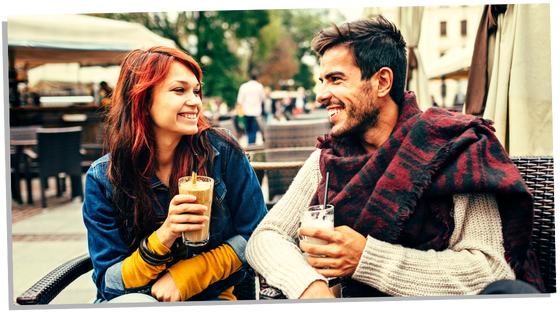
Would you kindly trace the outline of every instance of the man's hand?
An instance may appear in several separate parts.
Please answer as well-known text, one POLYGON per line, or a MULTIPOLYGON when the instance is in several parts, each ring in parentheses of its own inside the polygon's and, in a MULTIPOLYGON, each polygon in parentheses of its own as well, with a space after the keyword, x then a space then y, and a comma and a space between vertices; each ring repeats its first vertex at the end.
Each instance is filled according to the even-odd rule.
POLYGON ((324 281, 318 280, 317 280, 310 284, 309 286, 302 294, 299 298, 300 299, 308 299, 329 298, 335 298, 334 294, 332 292, 324 281))
POLYGON ((179 289, 176 284, 171 274, 167 270, 164 275, 154 283, 151 289, 151 295, 159 301, 162 302, 176 302, 181 300, 181 295, 179 289))
POLYGON ((318 273, 326 277, 341 277, 353 274, 355 271, 367 242, 366 238, 354 230, 347 226, 339 226, 332 231, 311 227, 302 227, 299 231, 300 235, 321 239, 326 241, 330 244, 324 245, 319 245, 313 244, 303 241, 300 242, 300 248, 305 252, 309 254, 307 258, 308 263, 315 268, 318 273), (324 256, 326 257, 317 257, 311 255, 324 256), (329 269, 321 269, 327 267, 329 269))

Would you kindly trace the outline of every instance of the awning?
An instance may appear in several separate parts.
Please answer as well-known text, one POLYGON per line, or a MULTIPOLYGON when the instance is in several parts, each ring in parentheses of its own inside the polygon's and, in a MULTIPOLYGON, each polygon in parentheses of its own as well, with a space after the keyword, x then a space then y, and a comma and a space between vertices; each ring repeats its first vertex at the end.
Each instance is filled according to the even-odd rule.
POLYGON ((147 48, 153 46, 161 46, 176 47, 174 41, 162 37, 152 32, 140 24, 82 15, 69 14, 67 15, 35 15, 9 16, 7 24, 8 38, 8 50, 15 63, 29 68, 48 63, 63 63, 76 62, 83 66, 96 65, 118 65, 126 53, 137 48, 147 48))
POLYGON ((448 79, 468 79, 468 71, 471 65, 473 50, 473 46, 462 48, 453 48, 449 50, 440 58, 435 62, 426 67, 427 77, 430 79, 439 79, 444 76, 448 79))

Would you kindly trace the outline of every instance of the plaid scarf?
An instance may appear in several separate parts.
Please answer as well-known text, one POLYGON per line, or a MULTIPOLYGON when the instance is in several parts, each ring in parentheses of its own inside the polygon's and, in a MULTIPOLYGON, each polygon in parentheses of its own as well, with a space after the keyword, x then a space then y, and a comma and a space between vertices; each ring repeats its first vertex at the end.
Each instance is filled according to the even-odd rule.
POLYGON ((448 248, 449 240, 454 228, 454 222, 450 213, 453 206, 452 195, 463 193, 495 193, 501 218, 506 259, 518 278, 528 282, 544 292, 544 287, 531 242, 533 223, 533 204, 532 197, 521 176, 494 134, 491 122, 474 116, 453 113, 439 108, 431 108, 422 114, 418 106, 414 92, 407 92, 404 104, 400 109, 397 123, 390 136, 374 153, 365 153, 355 136, 336 139, 327 136, 323 139, 319 137, 317 147, 322 149, 320 160, 321 181, 311 204, 323 204, 326 171, 330 173, 327 201, 335 206, 335 226, 346 225, 365 236, 369 235, 379 240, 422 250, 433 249, 439 251, 448 248))

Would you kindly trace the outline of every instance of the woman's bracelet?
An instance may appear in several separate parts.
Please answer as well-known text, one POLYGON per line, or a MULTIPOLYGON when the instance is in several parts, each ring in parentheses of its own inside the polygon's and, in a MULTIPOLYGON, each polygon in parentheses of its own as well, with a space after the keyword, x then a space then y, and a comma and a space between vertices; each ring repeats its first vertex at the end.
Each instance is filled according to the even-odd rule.
POLYGON ((159 266, 165 264, 169 262, 173 259, 172 253, 170 252, 166 254, 161 255, 154 253, 148 248, 147 243, 148 235, 142 239, 139 248, 139 253, 143 260, 147 263, 153 266, 159 266))

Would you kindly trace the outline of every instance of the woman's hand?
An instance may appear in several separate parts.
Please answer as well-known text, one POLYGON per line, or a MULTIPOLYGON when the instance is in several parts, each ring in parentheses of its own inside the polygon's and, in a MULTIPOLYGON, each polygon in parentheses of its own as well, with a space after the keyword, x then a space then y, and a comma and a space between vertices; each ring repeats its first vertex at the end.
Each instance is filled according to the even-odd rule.
POLYGON ((166 272, 163 276, 154 283, 151 289, 151 295, 159 301, 162 302, 176 302, 181 300, 181 295, 179 289, 176 284, 170 272, 166 272))
POLYGON ((157 237, 166 247, 170 248, 175 240, 180 237, 182 232, 201 230, 204 223, 208 221, 209 217, 201 215, 206 211, 206 206, 192 203, 196 201, 196 197, 191 195, 184 195, 178 194, 171 200, 167 217, 162 225, 156 232, 157 237))

